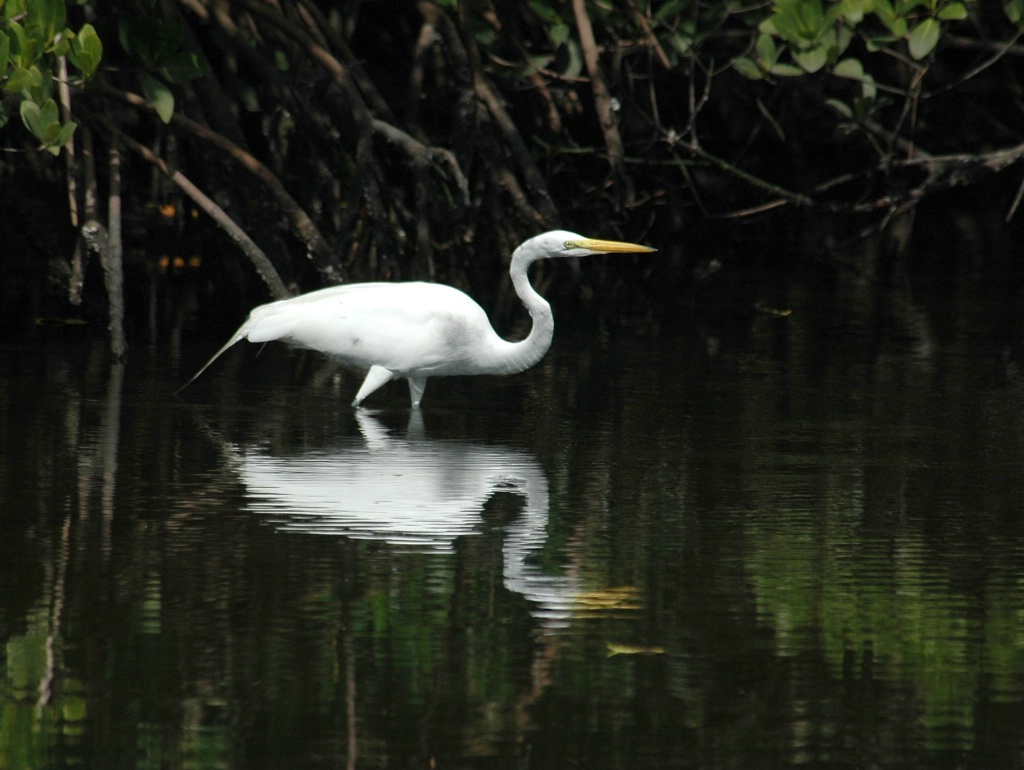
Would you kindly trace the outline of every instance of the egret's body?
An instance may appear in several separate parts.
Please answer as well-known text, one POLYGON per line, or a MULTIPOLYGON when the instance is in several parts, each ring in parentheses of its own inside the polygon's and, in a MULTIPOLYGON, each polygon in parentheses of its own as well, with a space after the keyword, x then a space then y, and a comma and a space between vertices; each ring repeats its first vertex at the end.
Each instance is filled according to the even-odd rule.
POLYGON ((564 231, 550 231, 525 242, 514 252, 509 272, 515 289, 532 318, 532 328, 526 339, 512 343, 496 335, 483 309, 465 293, 446 285, 417 282, 369 283, 335 286, 257 307, 224 346, 188 382, 196 378, 225 351, 243 338, 253 342, 279 341, 331 355, 350 367, 369 370, 353 404, 358 407, 366 397, 392 379, 407 378, 413 407, 419 406, 428 377, 476 374, 514 375, 538 363, 550 346, 555 326, 549 304, 531 287, 527 276, 528 266, 538 259, 612 252, 648 252, 654 249, 630 243, 594 240, 564 231))

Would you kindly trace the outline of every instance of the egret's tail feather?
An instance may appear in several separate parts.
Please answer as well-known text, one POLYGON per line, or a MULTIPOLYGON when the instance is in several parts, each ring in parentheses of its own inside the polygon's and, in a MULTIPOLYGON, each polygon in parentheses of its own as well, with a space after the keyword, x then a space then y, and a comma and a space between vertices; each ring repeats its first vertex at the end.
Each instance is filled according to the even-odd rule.
POLYGON ((225 352, 235 344, 247 336, 251 326, 247 320, 234 334, 191 378, 174 392, 179 393, 198 378, 204 372, 225 352))

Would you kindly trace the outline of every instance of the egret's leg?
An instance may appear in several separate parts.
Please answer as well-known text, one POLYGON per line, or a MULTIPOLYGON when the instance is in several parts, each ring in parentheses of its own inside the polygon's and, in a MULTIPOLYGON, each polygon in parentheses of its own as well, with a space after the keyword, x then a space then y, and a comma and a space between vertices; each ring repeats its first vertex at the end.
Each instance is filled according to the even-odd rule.
POLYGON ((418 378, 413 378, 408 378, 411 402, 413 408, 419 408, 426 385, 427 379, 422 377, 418 378))
POLYGON ((358 407, 365 398, 391 380, 396 378, 396 375, 387 368, 377 365, 373 365, 369 370, 352 404, 353 407, 358 407))

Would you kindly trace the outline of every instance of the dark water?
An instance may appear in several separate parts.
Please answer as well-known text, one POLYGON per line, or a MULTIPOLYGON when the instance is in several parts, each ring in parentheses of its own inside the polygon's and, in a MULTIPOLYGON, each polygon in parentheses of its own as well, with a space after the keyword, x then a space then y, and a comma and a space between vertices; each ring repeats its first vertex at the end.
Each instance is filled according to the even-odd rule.
POLYGON ((790 316, 756 315, 749 335, 701 335, 695 325, 640 331, 557 330, 554 350, 537 369, 514 378, 431 381, 421 415, 410 415, 404 385, 391 385, 358 414, 348 407, 359 380, 279 347, 240 347, 179 398, 172 392, 211 349, 135 351, 127 368, 112 367, 82 328, 44 328, 0 350, 0 768, 784 768, 1024 767, 1024 374, 1020 369, 1021 318, 983 308, 929 306, 900 295, 859 314, 808 287, 790 291, 790 316))

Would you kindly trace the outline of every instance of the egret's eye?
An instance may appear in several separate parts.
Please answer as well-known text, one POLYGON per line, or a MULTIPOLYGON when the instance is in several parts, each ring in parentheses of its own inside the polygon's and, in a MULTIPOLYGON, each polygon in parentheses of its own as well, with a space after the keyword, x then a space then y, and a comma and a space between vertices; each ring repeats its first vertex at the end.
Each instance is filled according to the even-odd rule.
POLYGON ((577 247, 575 242, 571 241, 566 241, 564 244, 564 250, 567 250, 566 251, 575 249, 577 247))

